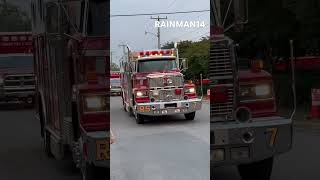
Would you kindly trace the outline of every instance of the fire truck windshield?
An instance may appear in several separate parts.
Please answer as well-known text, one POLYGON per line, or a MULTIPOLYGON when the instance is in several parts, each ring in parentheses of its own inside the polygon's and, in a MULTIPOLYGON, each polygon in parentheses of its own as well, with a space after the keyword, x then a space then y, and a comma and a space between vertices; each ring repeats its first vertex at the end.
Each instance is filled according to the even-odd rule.
POLYGON ((0 68, 33 68, 33 56, 0 56, 0 68))
POLYGON ((139 60, 138 63, 138 72, 162 72, 166 71, 175 70, 177 69, 177 65, 175 59, 173 58, 162 58, 160 59, 155 59, 149 60, 151 59, 145 60, 139 60))

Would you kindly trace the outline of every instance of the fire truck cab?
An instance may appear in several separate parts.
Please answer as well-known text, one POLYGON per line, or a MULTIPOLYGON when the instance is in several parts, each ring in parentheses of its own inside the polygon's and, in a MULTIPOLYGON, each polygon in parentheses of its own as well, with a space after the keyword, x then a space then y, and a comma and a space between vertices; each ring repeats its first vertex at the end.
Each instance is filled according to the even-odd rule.
POLYGON ((34 104, 35 85, 34 70, 32 50, 32 37, 31 32, 2 32, 0 35, 0 101, 10 102, 15 101, 24 102, 28 104, 34 104))
POLYGON ((201 109, 202 99, 198 98, 195 85, 192 83, 185 83, 183 74, 182 74, 178 65, 179 61, 176 49, 163 49, 159 50, 155 50, 136 52, 130 52, 127 61, 122 62, 121 73, 121 80, 123 104, 125 111, 131 111, 134 115, 138 124, 144 123, 144 116, 160 116, 178 114, 184 114, 186 119, 193 120, 195 116, 196 111, 201 109))

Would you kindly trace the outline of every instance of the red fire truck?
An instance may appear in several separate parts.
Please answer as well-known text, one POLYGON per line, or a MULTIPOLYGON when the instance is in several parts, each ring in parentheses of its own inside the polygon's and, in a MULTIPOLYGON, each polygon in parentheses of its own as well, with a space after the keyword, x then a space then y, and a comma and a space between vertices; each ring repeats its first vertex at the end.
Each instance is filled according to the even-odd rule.
MULTIPOLYGON (((240 174, 242 179, 269 180, 272 170, 274 156, 289 151, 292 146, 292 120, 293 114, 289 117, 283 117, 278 114, 273 86, 273 80, 272 75, 262 69, 261 61, 252 61, 251 68, 244 70, 238 69, 238 58, 236 55, 236 45, 231 39, 224 35, 223 20, 222 16, 217 9, 220 9, 220 0, 211 0, 211 17, 212 21, 209 71, 211 86, 210 108, 211 154, 211 164, 212 168, 219 166, 237 165, 240 174)), ((241 1, 234 1, 235 12, 235 16, 239 15, 239 6, 241 1)), ((243 25, 240 21, 236 18, 234 25, 243 25)))
POLYGON ((31 32, 2 32, 0 35, 0 101, 20 101, 25 102, 28 104, 33 104, 34 100, 35 88, 35 84, 33 66, 32 43, 32 39, 31 32))
POLYGON ((121 94, 121 89, 120 76, 120 72, 118 72, 112 71, 110 77, 110 87, 111 95, 116 95, 120 96, 121 94))
POLYGON ((41 125, 41 134, 43 138, 44 146, 44 150, 47 155, 60 159, 71 157, 76 166, 81 169, 82 179, 93 179, 100 180, 109 178, 109 120, 109 82, 105 77, 109 78, 109 28, 109 1, 97 0, 32 0, 31 7, 36 79, 37 115, 41 125))
POLYGON ((121 69, 121 80, 123 104, 125 111, 131 111, 134 115, 138 124, 144 123, 145 116, 158 116, 178 114, 184 114, 186 119, 191 120, 195 118, 196 111, 201 109, 202 99, 198 98, 194 84, 184 82, 184 78, 178 66, 179 60, 177 49, 161 49, 159 50, 155 50, 136 52, 129 51, 127 60, 122 62, 121 69))

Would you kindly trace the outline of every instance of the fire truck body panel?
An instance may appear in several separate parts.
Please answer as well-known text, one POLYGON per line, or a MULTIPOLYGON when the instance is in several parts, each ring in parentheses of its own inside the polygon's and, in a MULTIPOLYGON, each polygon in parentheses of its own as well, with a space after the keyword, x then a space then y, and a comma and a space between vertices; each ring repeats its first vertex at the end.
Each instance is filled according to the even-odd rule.
POLYGON ((0 35, 0 100, 9 101, 15 101, 15 100, 27 102, 28 104, 32 104, 34 102, 35 86, 35 82, 33 66, 32 43, 32 37, 30 32, 1 32, 0 35))
POLYGON ((59 1, 33 0, 31 4, 34 46, 35 52, 35 64, 37 76, 37 117, 41 123, 42 133, 45 143, 49 144, 49 148, 44 151, 52 153, 55 158, 62 159, 67 155, 65 152, 70 151, 77 167, 81 168, 82 172, 86 171, 88 166, 109 167, 109 129, 110 123, 109 114, 109 84, 106 80, 109 64, 109 39, 107 36, 107 24, 109 20, 106 13, 108 9, 107 1, 97 0, 69 0, 59 1))

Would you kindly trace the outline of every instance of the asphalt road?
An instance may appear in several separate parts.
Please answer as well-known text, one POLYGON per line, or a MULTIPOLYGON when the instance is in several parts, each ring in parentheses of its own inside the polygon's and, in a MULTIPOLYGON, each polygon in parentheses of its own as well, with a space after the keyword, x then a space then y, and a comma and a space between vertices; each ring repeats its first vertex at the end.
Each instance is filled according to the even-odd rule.
POLYGON ((0 119, 1 123, 0 128, 0 180, 68 180, 79 180, 80 178, 79 172, 73 167, 70 161, 59 161, 47 158, 42 151, 41 141, 38 121, 34 117, 34 112, 32 109, 12 104, 11 105, 3 104, 0 107, 0 119))
POLYGON ((201 111, 197 112, 196 117, 194 121, 189 121, 185 120, 183 115, 163 117, 161 118, 150 118, 146 124, 140 125, 136 124, 134 118, 129 116, 129 114, 123 111, 122 107, 121 98, 117 97, 111 97, 111 126, 113 131, 117 138, 116 144, 111 145, 111 179, 114 180, 209 180, 209 146, 210 142, 209 129, 209 103, 204 104, 201 111))
MULTIPOLYGON (((299 129, 295 128, 294 137, 293 149, 289 152, 281 155, 276 158, 273 168, 272 180, 282 180, 286 179, 291 180, 299 180, 303 179, 308 180, 320 180, 320 171, 319 167, 320 161, 320 130, 310 130, 310 127, 306 127, 302 129, 300 127, 299 129)), ((221 167, 213 170, 213 177, 210 179, 219 180, 240 180, 240 178, 235 167, 221 167)))

